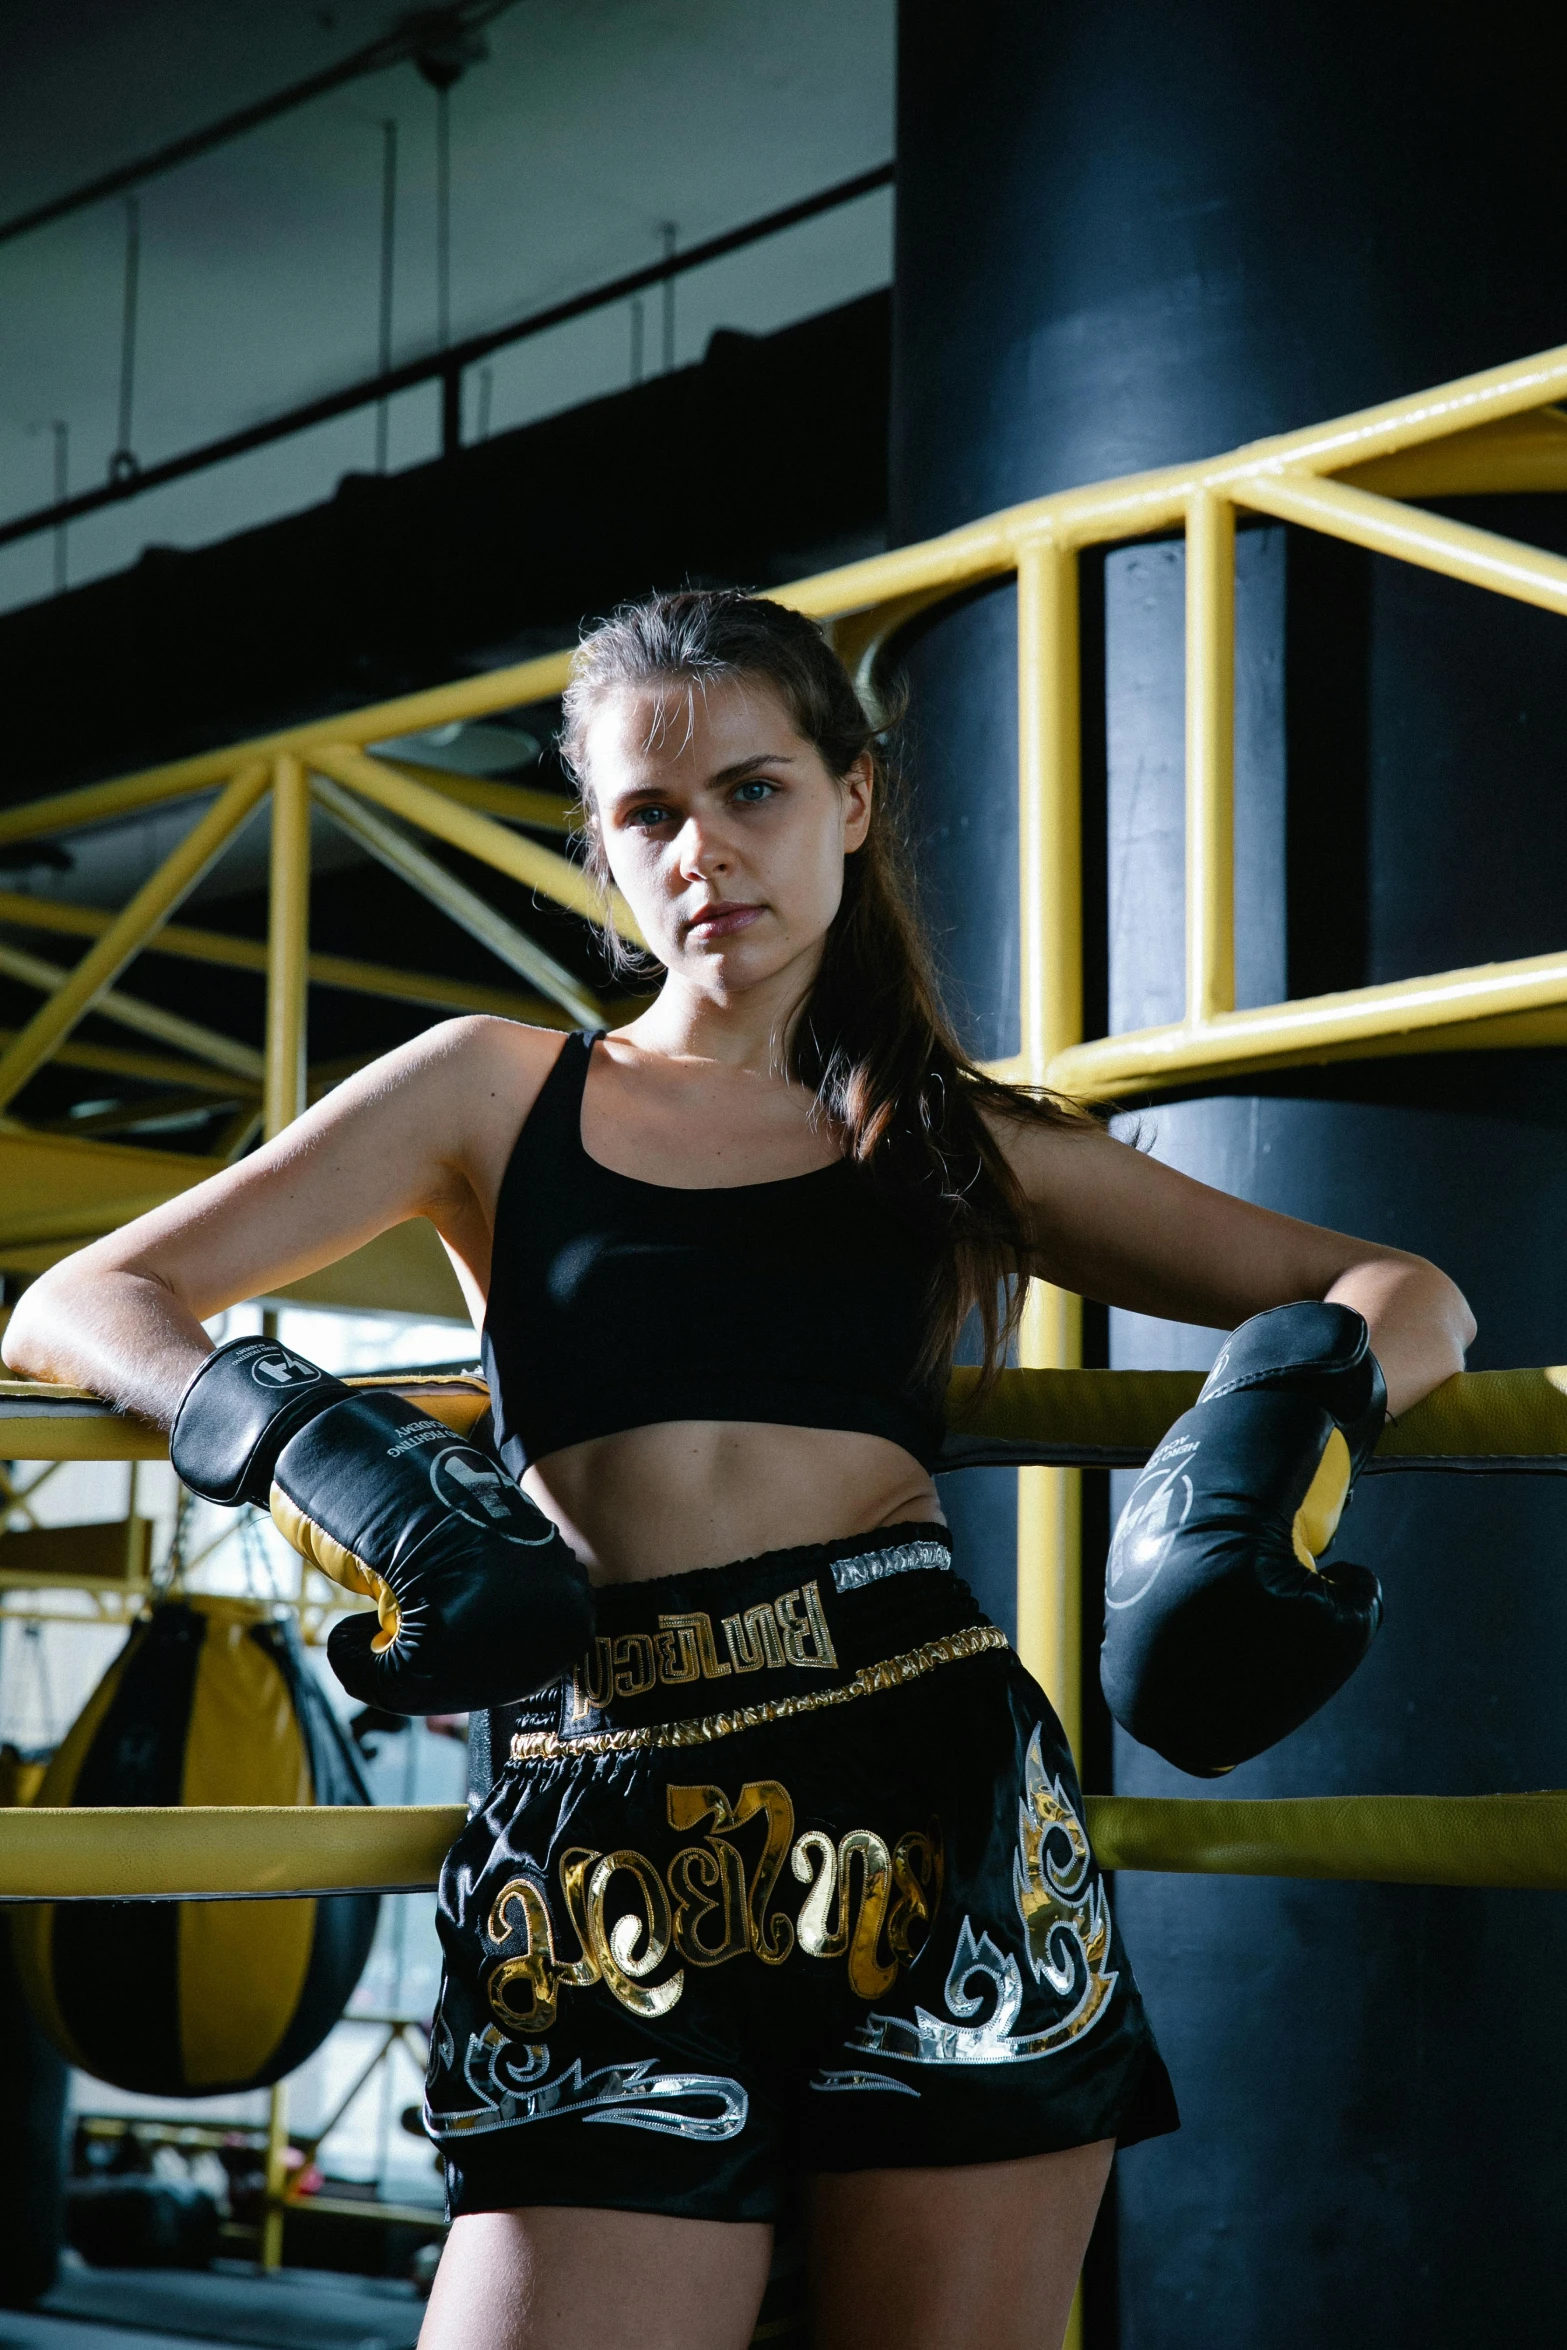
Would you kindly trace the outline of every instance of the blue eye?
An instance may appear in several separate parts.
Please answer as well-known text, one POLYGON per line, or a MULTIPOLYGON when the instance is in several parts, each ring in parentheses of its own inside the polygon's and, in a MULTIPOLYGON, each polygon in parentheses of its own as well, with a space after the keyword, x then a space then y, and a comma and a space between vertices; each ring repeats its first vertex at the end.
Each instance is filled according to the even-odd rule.
POLYGON ((765 778, 757 777, 746 780, 735 788, 734 798, 747 804, 756 804, 775 793, 777 787, 765 778))

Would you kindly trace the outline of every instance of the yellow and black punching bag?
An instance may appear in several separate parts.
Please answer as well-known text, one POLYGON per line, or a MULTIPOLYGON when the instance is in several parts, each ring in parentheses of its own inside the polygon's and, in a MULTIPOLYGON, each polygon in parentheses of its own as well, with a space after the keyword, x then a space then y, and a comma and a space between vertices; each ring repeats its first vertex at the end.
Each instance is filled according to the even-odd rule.
MULTIPOLYGON (((78 1902, 23 1908, 12 1917, 16 1966, 36 2018, 62 2053, 86 2072, 128 2090, 159 2096, 197 2096, 261 2087, 286 2075, 312 2053, 340 2017, 367 1959, 379 1908, 376 1895, 357 1894, 326 1899, 78 1902)), ((247 1601, 199 1595, 160 1604, 135 1630, 57 1751, 36 1802, 57 1805, 311 1805, 370 1801, 352 1749, 305 1663, 294 1628, 247 1601)))

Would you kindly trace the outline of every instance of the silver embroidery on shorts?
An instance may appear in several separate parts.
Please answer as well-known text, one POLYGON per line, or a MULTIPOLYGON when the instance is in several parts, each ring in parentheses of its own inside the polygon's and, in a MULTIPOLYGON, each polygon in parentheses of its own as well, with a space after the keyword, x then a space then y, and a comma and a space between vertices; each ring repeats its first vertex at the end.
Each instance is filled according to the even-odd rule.
POLYGON ((951 1552, 946 1544, 932 1540, 920 1540, 833 1561, 830 1569, 838 1593, 861 1588, 900 1574, 922 1570, 951 1570, 951 1552))
POLYGON ((876 2091, 893 2092, 918 2097, 920 2092, 911 2085, 887 2075, 863 2069, 845 2070, 824 2070, 807 2084, 812 2091, 876 2091))
POLYGON ((1103 1885, 1094 1869, 1088 1837, 1060 1781, 1049 1778, 1042 1761, 1041 1730, 1036 1725, 1027 1750, 1014 1865, 1014 1893, 1033 1978, 1071 2006, 1058 2019, 1035 2033, 1013 2034, 1023 2003, 1023 1977, 1016 1958, 999 1950, 986 1931, 976 1938, 971 1919, 965 1916, 943 1994, 951 2022, 916 2006, 914 2021, 875 2013, 845 2044, 849 2050, 925 2064, 995 2064, 1032 2061, 1054 2054, 1091 2030, 1105 2011, 1119 1977, 1107 1967, 1112 1934, 1103 1885), (981 2023, 970 2022, 988 2002, 992 2010, 981 2023))
POLYGON ((710 2141, 732 2139, 744 2129, 748 2115, 748 2092, 733 2078, 702 2073, 657 2072, 651 2059, 623 2065, 609 2065, 584 2075, 579 2059, 552 2080, 546 2079, 552 2058, 546 2045, 518 2046, 493 2025, 470 2035, 462 2073, 479 2104, 463 2112, 440 2112, 426 2099, 425 2122, 429 2136, 440 2144, 566 2114, 578 2114, 587 2122, 613 2123, 693 2140, 710 2141))

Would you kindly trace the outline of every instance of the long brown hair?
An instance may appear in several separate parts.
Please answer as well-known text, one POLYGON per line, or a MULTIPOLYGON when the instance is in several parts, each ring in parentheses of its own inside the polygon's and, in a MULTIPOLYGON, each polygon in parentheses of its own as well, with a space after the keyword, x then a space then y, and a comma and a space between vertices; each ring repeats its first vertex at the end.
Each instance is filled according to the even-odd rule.
MULTIPOLYGON (((814 622, 774 601, 733 591, 689 590, 626 605, 582 638, 564 697, 560 752, 580 794, 590 869, 607 889, 609 874, 591 793, 586 741, 592 718, 608 696, 621 688, 756 679, 774 687, 797 730, 840 781, 863 755, 873 769, 872 817, 865 842, 846 862, 843 893, 812 987, 788 1031, 783 1054, 788 1076, 810 1088, 848 1155, 912 1224, 943 1243, 933 1290, 926 1369, 944 1365, 971 1310, 979 1316, 987 1378, 1000 1367, 1020 1316, 1030 1254, 1026 1202, 984 1115, 1076 1128, 1088 1124, 1086 1113, 1040 1090, 1009 1087, 986 1074, 962 1049, 945 1009, 922 924, 902 820, 899 778, 846 670, 814 622)), ((612 934, 624 969, 640 962, 612 934)))

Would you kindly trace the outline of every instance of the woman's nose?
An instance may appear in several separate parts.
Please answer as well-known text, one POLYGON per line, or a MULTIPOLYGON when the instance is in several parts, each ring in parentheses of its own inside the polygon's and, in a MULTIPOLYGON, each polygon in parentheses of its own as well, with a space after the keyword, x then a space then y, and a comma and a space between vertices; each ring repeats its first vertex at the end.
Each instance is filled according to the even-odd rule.
POLYGON ((677 849, 679 870, 683 878, 698 879, 726 870, 729 861, 725 845, 710 828, 694 818, 688 818, 678 838, 677 849))

